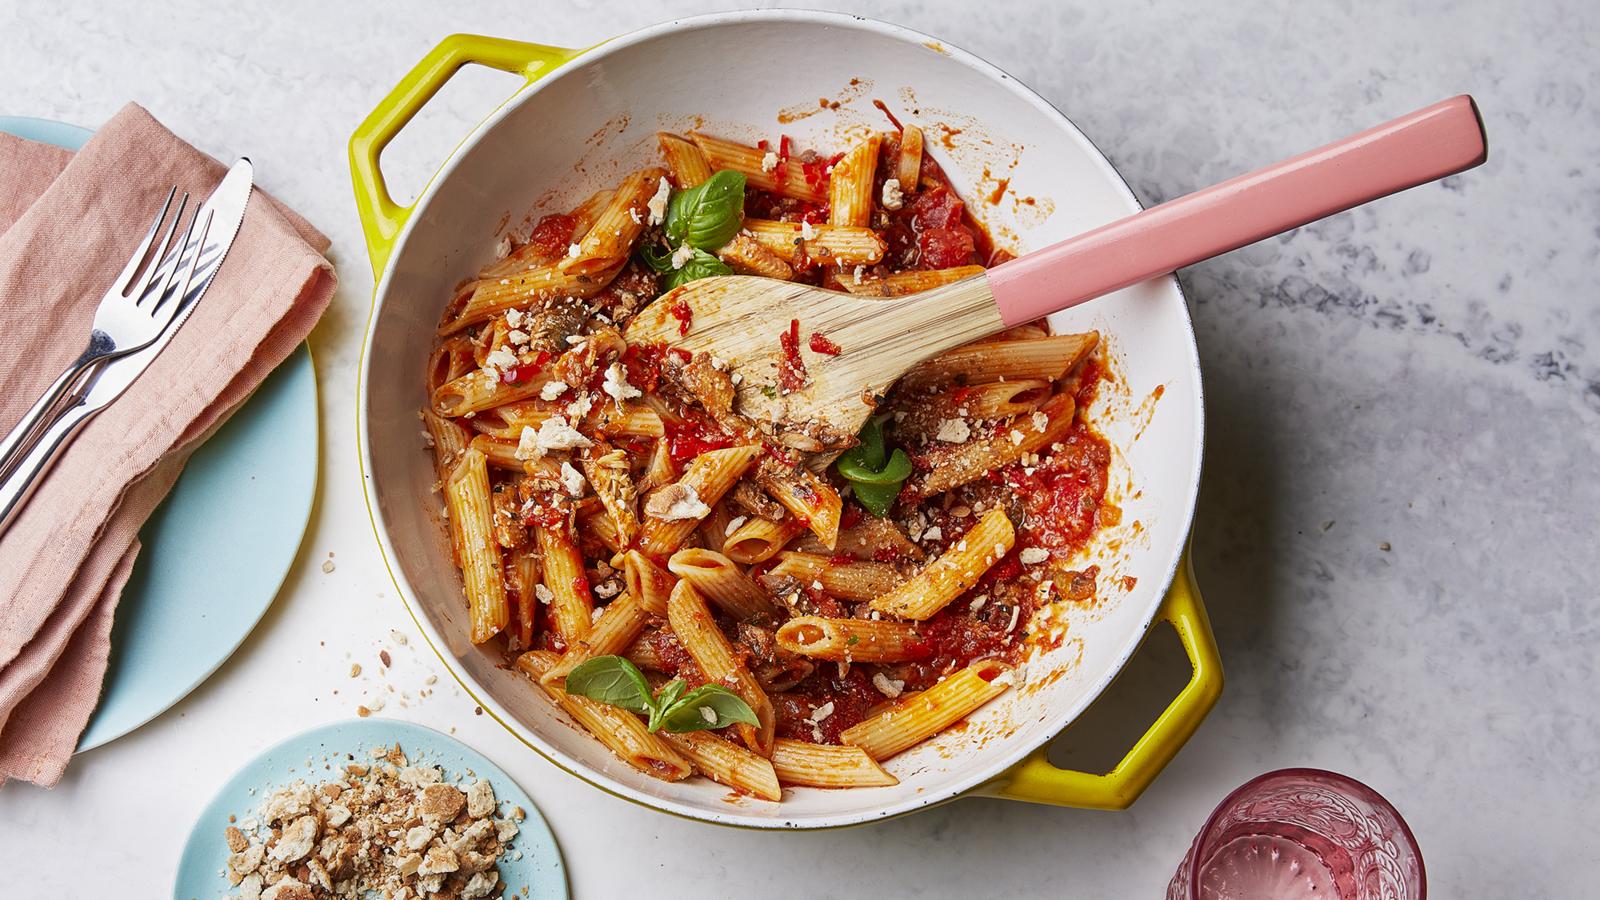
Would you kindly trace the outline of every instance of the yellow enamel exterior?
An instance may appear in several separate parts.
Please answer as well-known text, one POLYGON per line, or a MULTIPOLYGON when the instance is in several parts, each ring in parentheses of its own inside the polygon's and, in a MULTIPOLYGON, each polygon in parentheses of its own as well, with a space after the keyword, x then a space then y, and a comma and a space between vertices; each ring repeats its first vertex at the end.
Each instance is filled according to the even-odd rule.
POLYGON ((1215 704, 1222 690, 1224 680, 1220 657, 1193 573, 1188 549, 1157 616, 1174 627, 1193 669, 1190 680, 1152 725, 1109 773, 1094 774, 1055 767, 1048 759, 1048 742, 1006 773, 978 790, 982 795, 1031 802, 1086 808, 1114 810, 1129 808, 1186 743, 1215 704))
POLYGON ((444 39, 401 80, 354 131, 349 143, 349 156, 356 203, 375 277, 380 276, 397 237, 414 208, 397 204, 390 195, 378 164, 383 149, 462 66, 477 64, 524 76, 530 84, 583 51, 470 34, 455 34, 444 39))
MULTIPOLYGON (((1047 742, 1006 773, 972 792, 977 795, 1070 807, 1115 810, 1130 807, 1184 745, 1216 703, 1224 684, 1220 658, 1187 551, 1156 618, 1172 624, 1194 669, 1190 681, 1111 772, 1096 774, 1058 768, 1049 762, 1047 742)), ((353 132, 349 153, 355 199, 375 277, 379 281, 399 233, 414 209, 393 202, 379 168, 380 152, 462 66, 472 63, 523 75, 530 84, 583 51, 459 33, 445 38, 397 84, 353 132)), ((445 652, 429 644, 470 696, 473 692, 448 663, 445 652)), ((616 796, 622 796, 579 774, 580 778, 616 796)), ((514 735, 516 730, 496 717, 514 735)))

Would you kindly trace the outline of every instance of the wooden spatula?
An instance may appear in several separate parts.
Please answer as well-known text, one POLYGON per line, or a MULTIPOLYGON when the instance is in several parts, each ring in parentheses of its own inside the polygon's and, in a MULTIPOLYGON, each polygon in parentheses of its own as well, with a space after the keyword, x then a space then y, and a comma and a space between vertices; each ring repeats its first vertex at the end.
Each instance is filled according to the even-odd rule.
POLYGON ((955 346, 1046 315, 1382 197, 1477 166, 1487 159, 1486 135, 1473 99, 1463 94, 1328 145, 1135 214, 999 266, 977 276, 917 294, 894 298, 872 298, 753 276, 713 277, 690 282, 659 298, 628 324, 629 342, 654 340, 719 357, 737 376, 738 412, 778 426, 780 432, 821 428, 854 436, 871 414, 875 400, 914 365, 955 346), (780 383, 786 335, 799 336, 789 342, 808 376, 803 388, 787 391, 780 383))

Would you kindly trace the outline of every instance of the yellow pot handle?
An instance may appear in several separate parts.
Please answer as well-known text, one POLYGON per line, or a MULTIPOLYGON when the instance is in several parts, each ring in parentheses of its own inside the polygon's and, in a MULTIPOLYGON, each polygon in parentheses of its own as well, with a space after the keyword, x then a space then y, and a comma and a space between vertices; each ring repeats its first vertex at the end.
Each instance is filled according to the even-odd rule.
POLYGON ((349 155, 356 202, 375 276, 380 276, 399 232, 411 214, 414 207, 398 205, 390 195, 378 164, 382 150, 463 65, 472 63, 523 75, 530 84, 582 51, 469 34, 456 34, 445 38, 400 81, 355 130, 349 142, 349 155))
POLYGON ((979 790, 980 794, 1008 799, 1083 808, 1118 810, 1131 806, 1184 745, 1216 703, 1224 683, 1219 654, 1187 554, 1157 616, 1173 625, 1194 669, 1190 681, 1112 771, 1099 775, 1055 767, 1047 758, 1049 742, 1007 772, 979 790))

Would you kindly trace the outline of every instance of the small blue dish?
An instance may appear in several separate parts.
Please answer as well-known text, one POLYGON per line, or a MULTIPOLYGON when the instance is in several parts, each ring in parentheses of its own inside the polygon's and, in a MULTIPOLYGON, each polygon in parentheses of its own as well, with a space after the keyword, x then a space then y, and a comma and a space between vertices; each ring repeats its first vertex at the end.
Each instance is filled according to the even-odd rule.
POLYGON ((458 740, 417 724, 385 719, 359 719, 322 726, 283 741, 252 760, 223 786, 194 824, 178 866, 173 900, 210 900, 232 893, 223 873, 229 853, 224 836, 231 815, 240 820, 254 817, 263 801, 277 789, 301 778, 311 785, 332 779, 348 753, 361 761, 370 761, 370 749, 398 744, 411 762, 437 765, 445 770, 447 780, 469 772, 490 782, 503 809, 507 803, 527 812, 508 851, 497 864, 505 887, 503 897, 521 900, 566 900, 569 895, 564 865, 555 837, 528 795, 503 770, 458 740))
MULTIPOLYGON (((318 467, 318 410, 315 373, 308 346, 302 344, 203 446, 194 451, 175 487, 139 533, 142 548, 114 616, 111 656, 100 701, 79 741, 79 751, 98 747, 139 727, 178 702, 223 664, 265 614, 295 559, 313 505, 318 467)), ((0 116, 0 132, 76 150, 92 135, 86 128, 40 119, 0 116)))

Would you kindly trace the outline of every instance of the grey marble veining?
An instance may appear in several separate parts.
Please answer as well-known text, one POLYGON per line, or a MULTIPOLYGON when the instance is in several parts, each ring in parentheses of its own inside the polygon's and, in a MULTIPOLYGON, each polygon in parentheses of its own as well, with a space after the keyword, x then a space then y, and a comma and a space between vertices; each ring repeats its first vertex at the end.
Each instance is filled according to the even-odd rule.
MULTIPOLYGON (((1130 812, 1092 814, 973 799, 863 830, 774 837, 667 819, 602 795, 562 774, 471 713, 471 700, 443 691, 414 718, 449 725, 517 775, 552 818, 580 897, 610 897, 645 885, 668 897, 703 883, 756 885, 780 896, 984 896, 1157 897, 1210 807, 1233 786, 1271 767, 1314 764, 1354 774, 1390 796, 1417 831, 1436 897, 1590 897, 1600 821, 1596 556, 1600 488, 1600 6, 1592 2, 1293 4, 1257 0, 1107 4, 1034 0, 985 8, 954 2, 849 3, 845 9, 919 28, 995 62, 1062 108, 1101 146, 1147 203, 1167 199, 1460 91, 1476 95, 1491 138, 1488 165, 1186 270, 1206 378, 1209 434, 1195 557, 1230 681, 1221 703, 1184 752, 1130 812)), ((353 704, 329 692, 348 663, 335 649, 370 654, 398 610, 361 513, 351 429, 358 338, 372 287, 347 186, 344 142, 355 122, 440 35, 469 30, 577 47, 646 23, 726 5, 575 1, 567 4, 287 3, 50 6, 0 0, 0 111, 95 124, 132 98, 215 154, 250 152, 266 186, 330 233, 344 283, 313 340, 323 391, 323 494, 299 564, 269 618, 218 676, 160 721, 80 760, 55 792, 11 788, 0 794, 0 855, 42 859, 42 870, 0 864, 0 896, 64 895, 136 882, 151 897, 166 890, 184 832, 214 785, 270 738, 248 721, 311 723, 349 715, 353 704), (132 788, 174 770, 195 774, 153 802, 132 788), (87 814, 111 836, 86 848, 75 836, 87 814), (337 574, 317 570, 326 552, 337 551, 337 574)), ((1107 760, 1182 672, 1170 649, 1156 648, 1057 750, 1073 761, 1107 760)), ((416 184, 509 83, 469 72, 385 160, 397 182, 416 184)))

